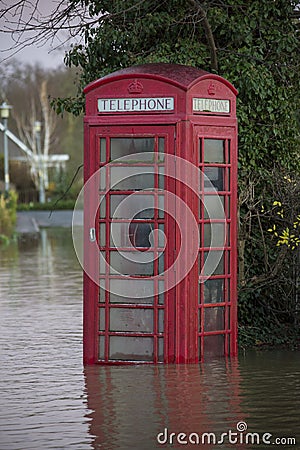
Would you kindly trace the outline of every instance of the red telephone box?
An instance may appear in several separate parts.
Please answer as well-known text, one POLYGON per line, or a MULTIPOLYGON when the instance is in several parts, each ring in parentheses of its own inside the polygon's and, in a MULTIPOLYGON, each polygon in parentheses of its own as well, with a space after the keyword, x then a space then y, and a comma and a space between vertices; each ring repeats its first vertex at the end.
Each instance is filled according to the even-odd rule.
POLYGON ((210 357, 237 355, 237 154, 236 89, 222 77, 191 67, 172 64, 147 64, 118 71, 93 82, 85 88, 86 102, 85 126, 84 265, 84 364, 175 363, 194 363, 210 357))

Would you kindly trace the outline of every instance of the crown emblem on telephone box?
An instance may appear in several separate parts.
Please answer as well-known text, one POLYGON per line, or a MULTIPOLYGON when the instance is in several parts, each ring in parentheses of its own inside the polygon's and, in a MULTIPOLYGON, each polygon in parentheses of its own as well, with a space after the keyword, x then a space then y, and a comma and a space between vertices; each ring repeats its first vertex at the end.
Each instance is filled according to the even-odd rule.
POLYGON ((211 81, 208 87, 208 94, 211 95, 215 95, 216 93, 216 85, 212 82, 211 81))
POLYGON ((131 83, 129 85, 127 89, 130 94, 138 94, 143 92, 143 84, 136 79, 131 83))

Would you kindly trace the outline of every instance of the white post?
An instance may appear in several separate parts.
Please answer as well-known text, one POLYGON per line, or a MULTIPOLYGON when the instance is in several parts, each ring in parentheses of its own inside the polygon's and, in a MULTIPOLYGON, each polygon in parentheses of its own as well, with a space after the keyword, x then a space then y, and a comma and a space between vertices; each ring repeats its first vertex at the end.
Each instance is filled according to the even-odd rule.
POLYGON ((5 190, 5 194, 7 195, 9 191, 10 186, 9 167, 9 158, 8 147, 7 130, 7 126, 9 114, 9 112, 12 107, 5 102, 0 106, 1 114, 1 118, 3 119, 4 133, 4 174, 5 190))

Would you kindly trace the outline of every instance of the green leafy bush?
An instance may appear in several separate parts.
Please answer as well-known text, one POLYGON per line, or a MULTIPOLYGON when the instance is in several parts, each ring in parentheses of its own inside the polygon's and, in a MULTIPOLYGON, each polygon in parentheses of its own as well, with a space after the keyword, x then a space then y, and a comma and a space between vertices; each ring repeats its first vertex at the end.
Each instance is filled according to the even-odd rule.
POLYGON ((34 202, 23 204, 19 204, 17 208, 18 211, 25 211, 44 210, 48 211, 55 210, 73 210, 75 205, 75 200, 69 199, 67 200, 61 200, 53 202, 48 202, 43 204, 41 203, 32 203, 34 202))
POLYGON ((10 191, 8 195, 0 194, 0 242, 7 242, 8 239, 12 237, 14 232, 16 221, 17 194, 15 191, 10 191))

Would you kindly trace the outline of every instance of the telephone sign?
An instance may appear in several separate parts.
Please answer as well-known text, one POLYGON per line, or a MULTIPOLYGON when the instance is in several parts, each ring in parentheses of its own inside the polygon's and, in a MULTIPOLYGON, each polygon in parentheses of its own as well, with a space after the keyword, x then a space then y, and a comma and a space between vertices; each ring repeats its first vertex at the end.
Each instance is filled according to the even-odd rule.
POLYGON ((174 98, 170 97, 161 97, 155 98, 116 98, 98 99, 98 111, 103 113, 124 112, 135 112, 158 111, 174 111, 174 98))

